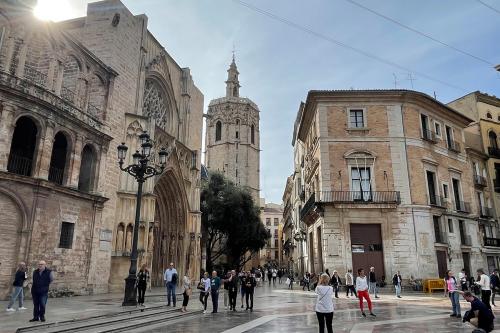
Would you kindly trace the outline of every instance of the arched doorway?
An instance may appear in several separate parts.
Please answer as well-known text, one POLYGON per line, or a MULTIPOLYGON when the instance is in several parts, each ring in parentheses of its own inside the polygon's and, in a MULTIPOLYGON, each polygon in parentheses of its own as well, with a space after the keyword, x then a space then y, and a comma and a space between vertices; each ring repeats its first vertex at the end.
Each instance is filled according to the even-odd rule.
POLYGON ((91 146, 87 144, 83 149, 82 152, 81 164, 80 169, 78 187, 79 190, 85 192, 92 192, 94 188, 95 169, 96 159, 96 155, 94 151, 91 146))
POLYGON ((34 159, 34 155, 36 146, 38 131, 37 127, 33 121, 29 118, 24 116, 18 119, 16 123, 10 150, 8 165, 8 172, 26 176, 31 176, 33 171, 34 159))
POLYGON ((2 266, 0 272, 0 299, 5 299, 9 293, 12 282, 12 275, 14 272, 17 264, 19 248, 19 239, 21 224, 23 220, 22 214, 16 202, 9 196, 0 191, 0 210, 2 213, 0 216, 0 238, 0 242, 2 245, 2 266))
POLYGON ((66 137, 63 133, 59 132, 55 136, 53 145, 50 165, 49 170, 48 180, 56 183, 62 186, 64 177, 66 162, 68 155, 68 143, 66 137))
POLYGON ((152 273, 151 280, 153 286, 163 286, 163 272, 170 262, 173 262, 180 276, 185 273, 186 265, 185 244, 187 240, 186 228, 188 208, 186 195, 184 190, 181 186, 181 181, 173 171, 168 171, 163 174, 154 188, 154 192, 156 196, 155 219, 153 234, 153 244, 152 273))

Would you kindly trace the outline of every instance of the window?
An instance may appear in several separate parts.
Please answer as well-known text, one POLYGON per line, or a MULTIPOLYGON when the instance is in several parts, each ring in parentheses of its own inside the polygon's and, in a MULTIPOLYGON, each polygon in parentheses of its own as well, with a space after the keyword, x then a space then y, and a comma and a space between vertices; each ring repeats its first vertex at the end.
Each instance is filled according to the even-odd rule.
POLYGON ((443 195, 445 199, 448 199, 448 184, 443 184, 443 195))
POLYGON ((435 130, 435 134, 440 137, 441 137, 441 128, 440 124, 436 122, 435 124, 434 122, 435 130))
POLYGON ((440 221, 440 217, 438 216, 433 216, 433 222, 434 226, 435 238, 436 243, 443 243, 445 242, 444 235, 441 231, 440 221))
POLYGON ((251 128, 251 144, 255 144, 255 127, 252 123, 251 128))
POLYGON ((349 110, 349 127, 352 128, 363 128, 364 126, 364 110, 360 109, 353 109, 349 110))
POLYGON ((362 168, 353 167, 351 170, 352 186, 353 195, 355 200, 360 200, 367 201, 371 200, 371 186, 370 167, 362 168))
POLYGON ((239 139, 239 131, 236 131, 235 134, 235 138, 238 139, 239 139))
POLYGON ((459 230, 460 234, 461 244, 465 245, 466 243, 466 229, 465 222, 463 220, 459 220, 459 230))
POLYGON ((271 219, 270 218, 266 218, 266 226, 271 226, 271 219))
POLYGON ((215 137, 215 141, 220 141, 221 139, 222 123, 219 121, 218 120, 216 124, 215 137))
POLYGON ((236 163, 238 163, 238 154, 236 154, 235 159, 236 163))
POLYGON ((420 116, 421 120, 421 124, 422 130, 423 138, 428 139, 430 139, 429 128, 429 123, 427 115, 421 114, 420 116))
POLYGON ((274 247, 276 248, 279 247, 278 243, 279 243, 278 239, 275 239, 274 243, 274 247))
POLYGON ((63 248, 70 249, 72 248, 73 235, 74 231, 74 223, 62 222, 61 227, 60 239, 59 248, 63 248))
POLYGON ((278 238, 278 230, 276 229, 274 229, 274 238, 278 238))
POLYGON ((275 260, 278 260, 279 258, 279 251, 275 251, 275 260))
POLYGON ((279 219, 278 218, 274 218, 274 226, 278 226, 279 224, 279 219))
POLYGON ((10 151, 7 170, 12 173, 25 176, 31 176, 34 167, 35 151, 37 141, 38 129, 34 122, 30 118, 22 116, 18 119, 15 125, 10 151))
POLYGON ((426 171, 427 179, 428 194, 429 200, 429 204, 433 205, 437 205, 438 203, 438 199, 436 194, 435 179, 435 173, 430 171, 426 171))
POLYGON ((492 119, 492 117, 491 113, 488 112, 486 115, 486 116, 488 119, 492 119))
POLYGON ((448 219, 448 227, 449 233, 453 233, 454 232, 453 229, 453 221, 452 219, 448 219))
POLYGON ((489 140, 490 146, 491 148, 498 149, 497 138, 496 132, 490 131, 488 135, 489 136, 489 140))
POLYGON ((454 178, 452 178, 453 192, 455 202, 457 211, 463 211, 462 202, 461 203, 460 188, 460 182, 458 179, 454 178))
POLYGON ((452 144, 453 138, 453 132, 451 127, 447 126, 445 126, 446 138, 448 145, 449 148, 452 144))
POLYGON ((67 155, 68 145, 67 139, 63 133, 59 132, 55 135, 53 145, 51 159, 49 170, 48 180, 56 183, 62 186, 64 174, 67 155))

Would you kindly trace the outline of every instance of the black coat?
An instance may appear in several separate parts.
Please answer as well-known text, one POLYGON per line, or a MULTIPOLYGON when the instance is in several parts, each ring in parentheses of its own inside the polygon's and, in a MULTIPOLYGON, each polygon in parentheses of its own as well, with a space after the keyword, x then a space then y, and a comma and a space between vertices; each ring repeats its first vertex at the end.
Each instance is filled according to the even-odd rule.
POLYGON ((341 280, 339 276, 337 276, 333 275, 330 280, 330 285, 336 287, 337 287, 341 285, 341 280))
POLYGON ((394 275, 392 281, 393 285, 395 286, 399 284, 400 286, 402 283, 402 279, 401 275, 395 274, 394 275), (398 280, 399 277, 399 282, 398 280))

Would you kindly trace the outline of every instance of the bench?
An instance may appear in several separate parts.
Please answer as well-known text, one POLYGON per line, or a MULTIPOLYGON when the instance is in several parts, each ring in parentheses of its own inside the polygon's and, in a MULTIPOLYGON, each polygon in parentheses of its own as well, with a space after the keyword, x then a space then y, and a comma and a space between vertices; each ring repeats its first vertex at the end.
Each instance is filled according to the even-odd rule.
POLYGON ((443 290, 443 292, 445 288, 444 281, 443 279, 425 279, 424 282, 423 286, 424 292, 431 293, 435 290, 443 290))

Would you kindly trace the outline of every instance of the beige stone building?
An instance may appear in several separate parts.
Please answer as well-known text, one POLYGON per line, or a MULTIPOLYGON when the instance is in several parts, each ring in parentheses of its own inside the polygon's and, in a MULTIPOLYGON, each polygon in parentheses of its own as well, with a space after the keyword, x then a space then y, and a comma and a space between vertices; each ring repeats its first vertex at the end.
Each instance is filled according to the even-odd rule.
MULTIPOLYGON (((465 267, 470 273, 486 264, 482 251, 482 242, 478 220, 480 215, 471 163, 467 158, 464 130, 473 120, 423 93, 404 90, 348 90, 344 91, 311 91, 298 111, 294 139, 297 186, 305 185, 299 213, 298 233, 305 232, 303 263, 305 270, 316 272, 337 269, 342 275, 347 269, 374 266, 379 277, 391 275, 399 269, 407 280, 411 275, 417 278, 433 278, 444 275, 447 268, 456 272, 465 267)), ((482 207, 489 207, 486 200, 482 207)))
POLYGON ((118 169, 116 146, 125 141, 129 148, 127 163, 131 162, 131 155, 138 146, 138 135, 147 130, 153 139, 155 148, 168 147, 172 149, 164 175, 148 180, 145 186, 139 233, 139 264, 146 263, 152 268, 152 285, 163 285, 162 272, 168 262, 173 261, 181 272, 188 270, 194 278, 199 274, 200 242, 199 189, 203 96, 194 84, 189 69, 181 67, 147 29, 147 16, 134 15, 118 0, 89 3, 86 17, 59 23, 47 23, 34 19, 30 8, 24 6, 22 1, 2 2, 0 8, 0 208, 4 213, 0 218, 0 244, 2 256, 0 271, 0 299, 7 295, 17 261, 26 261, 31 266, 43 258, 56 273, 53 289, 67 289, 78 294, 98 293, 122 290, 130 263, 131 239, 134 227, 136 182, 118 169))
POLYGON ((237 185, 245 187, 252 193, 255 203, 259 203, 260 181, 260 151, 259 110, 256 104, 248 98, 240 97, 239 74, 234 57, 228 70, 228 77, 226 83, 226 96, 211 101, 208 107, 206 126, 206 138, 205 142, 206 148, 205 165, 209 171, 220 171, 237 185))
POLYGON ((465 129, 465 138, 471 162, 477 200, 481 212, 479 221, 480 233, 482 237, 482 252, 489 270, 500 267, 500 234, 498 228, 498 216, 500 216, 500 151, 499 147, 500 125, 500 99, 477 91, 450 102, 448 105, 463 114, 476 121, 465 129))
POLYGON ((280 226, 283 216, 283 209, 281 205, 270 203, 264 203, 264 204, 261 210, 261 221, 269 232, 271 236, 266 245, 258 254, 259 262, 253 262, 254 268, 258 265, 264 266, 266 264, 271 264, 277 266, 281 266, 280 226))
POLYGON ((290 270, 296 271, 296 264, 297 258, 295 248, 296 250, 296 241, 294 238, 294 223, 292 215, 293 214, 292 205, 293 181, 293 175, 288 177, 287 176, 287 180, 282 198, 283 202, 282 232, 283 256, 282 266, 290 270))

